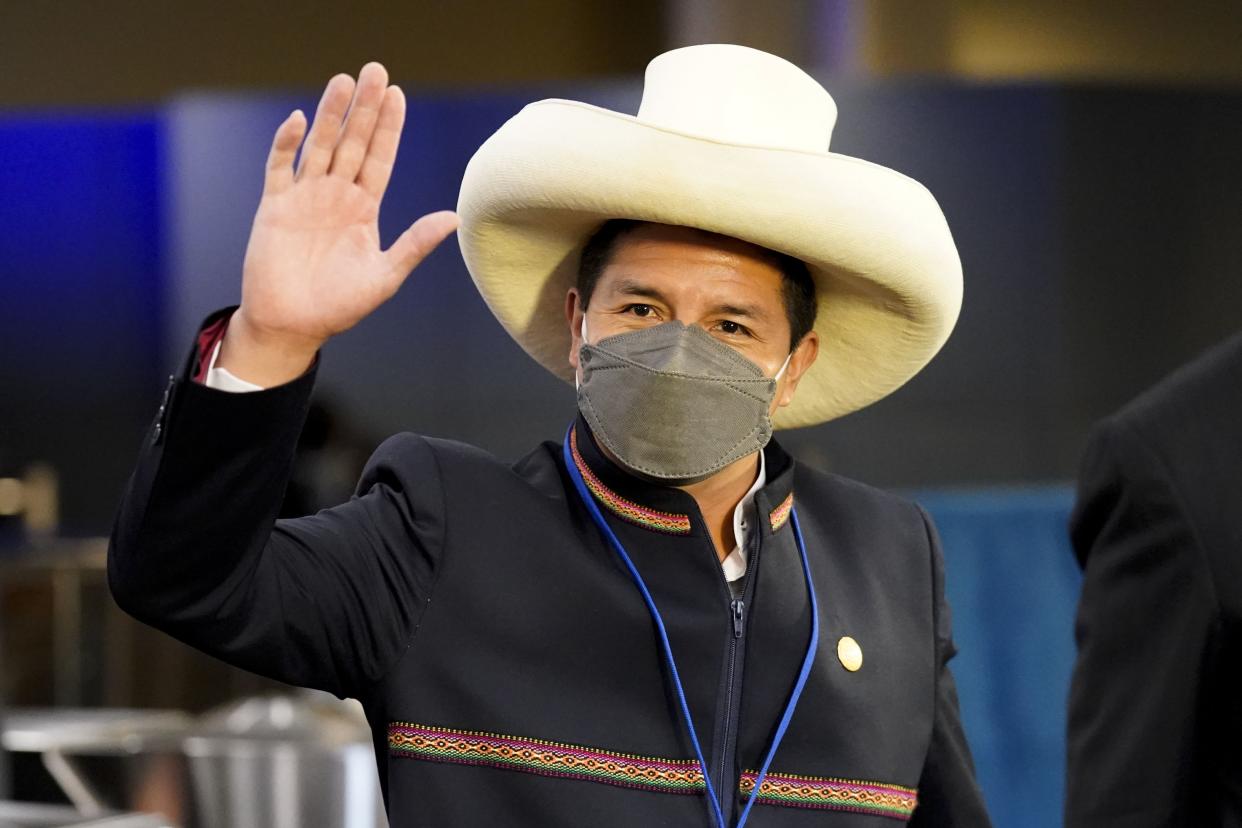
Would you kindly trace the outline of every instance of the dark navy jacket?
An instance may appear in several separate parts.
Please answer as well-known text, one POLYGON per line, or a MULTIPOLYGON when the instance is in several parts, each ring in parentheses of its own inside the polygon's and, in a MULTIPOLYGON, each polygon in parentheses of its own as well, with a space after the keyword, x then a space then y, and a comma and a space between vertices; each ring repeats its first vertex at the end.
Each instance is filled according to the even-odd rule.
MULTIPOLYGON (((376 449, 350 502, 305 518, 276 520, 315 373, 279 387, 240 395, 210 389, 189 379, 193 353, 182 376, 172 379, 118 513, 108 559, 115 599, 131 614, 223 660, 266 676, 359 699, 368 713, 392 826, 710 826, 705 786, 666 674, 650 617, 634 584, 589 518, 566 472, 559 443, 544 443, 512 466, 467 445, 408 434, 393 436, 376 449)), ((917 506, 886 493, 795 464, 774 441, 765 449, 769 481, 756 495, 758 514, 741 613, 736 612, 708 531, 690 495, 631 478, 603 457, 579 419, 576 461, 650 588, 664 617, 707 763, 731 824, 744 804, 810 638, 809 602, 788 513, 796 503, 820 605, 820 650, 802 698, 747 825, 794 826, 987 825, 946 663, 953 653, 940 552, 932 525, 917 506), (836 645, 848 635, 864 652, 861 670, 845 670, 836 645)))

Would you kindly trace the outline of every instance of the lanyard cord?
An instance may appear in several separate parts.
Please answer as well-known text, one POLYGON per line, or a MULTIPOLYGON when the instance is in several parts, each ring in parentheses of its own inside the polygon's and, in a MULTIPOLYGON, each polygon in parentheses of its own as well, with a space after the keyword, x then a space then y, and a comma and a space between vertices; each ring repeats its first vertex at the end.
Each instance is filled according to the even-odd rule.
MULTIPOLYGON (((663 655, 704 780, 716 827, 725 828, 720 802, 713 786, 692 719, 663 619, 641 575, 622 544, 604 518, 594 498, 587 488, 571 452, 570 441, 574 428, 571 424, 563 442, 562 455, 568 472, 582 501, 596 525, 622 561, 642 596, 656 628, 663 655)), ((758 796, 776 751, 785 734, 808 677, 816 654, 819 630, 818 607, 796 509, 791 509, 791 522, 807 585, 811 615, 811 636, 798 678, 791 692, 748 801, 737 822, 737 828, 742 828, 758 796)))

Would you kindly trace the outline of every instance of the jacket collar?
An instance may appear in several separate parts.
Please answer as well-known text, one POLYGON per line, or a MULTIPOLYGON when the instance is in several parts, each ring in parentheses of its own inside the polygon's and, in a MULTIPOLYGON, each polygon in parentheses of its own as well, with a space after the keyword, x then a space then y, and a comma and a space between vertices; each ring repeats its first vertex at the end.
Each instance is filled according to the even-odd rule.
MULTIPOLYGON (((638 478, 620 467, 603 454, 583 417, 579 414, 570 435, 572 456, 587 486, 602 505, 620 519, 649 530, 671 535, 692 535, 695 521, 702 524, 697 505, 692 496, 683 490, 638 478)), ((767 534, 775 533, 786 525, 793 502, 793 482, 794 464, 791 458, 774 439, 764 449, 767 481, 755 496, 756 512, 759 517, 757 530, 767 534)))

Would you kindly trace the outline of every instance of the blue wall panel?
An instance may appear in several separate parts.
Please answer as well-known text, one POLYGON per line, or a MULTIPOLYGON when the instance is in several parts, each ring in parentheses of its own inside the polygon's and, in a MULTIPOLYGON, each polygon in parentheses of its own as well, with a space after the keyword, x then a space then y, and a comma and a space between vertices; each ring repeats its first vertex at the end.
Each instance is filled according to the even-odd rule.
POLYGON ((1067 536, 1066 525, 1073 499, 1070 489, 1050 489, 923 493, 917 498, 934 518, 941 537, 947 569, 946 587, 959 654, 951 663, 958 687, 963 719, 981 783, 997 828, 1045 828, 1060 824, 1064 791, 1066 702, 1074 655, 1073 622, 1081 579, 1067 536))

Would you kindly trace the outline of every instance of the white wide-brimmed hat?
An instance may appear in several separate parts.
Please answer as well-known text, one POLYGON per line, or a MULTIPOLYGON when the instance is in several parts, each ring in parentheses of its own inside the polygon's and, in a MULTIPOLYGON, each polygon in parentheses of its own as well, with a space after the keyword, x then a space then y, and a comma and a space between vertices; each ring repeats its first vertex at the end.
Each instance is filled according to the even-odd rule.
POLYGON ((543 100, 524 107, 485 142, 470 160, 460 189, 458 238, 466 265, 484 300, 509 334, 544 367, 571 382, 574 374, 567 361, 570 336, 564 317, 565 293, 575 282, 581 248, 592 233, 607 219, 622 218, 701 228, 792 255, 806 263, 817 286, 819 357, 801 381, 792 403, 774 415, 775 428, 806 426, 840 417, 886 396, 915 375, 939 351, 955 324, 961 304, 962 272, 957 252, 939 204, 921 184, 891 169, 827 151, 837 112, 832 98, 815 79, 784 59, 746 47, 716 44, 681 48, 658 56, 647 67, 642 101, 636 117, 569 100, 543 100))

